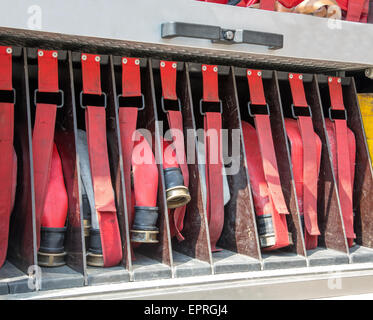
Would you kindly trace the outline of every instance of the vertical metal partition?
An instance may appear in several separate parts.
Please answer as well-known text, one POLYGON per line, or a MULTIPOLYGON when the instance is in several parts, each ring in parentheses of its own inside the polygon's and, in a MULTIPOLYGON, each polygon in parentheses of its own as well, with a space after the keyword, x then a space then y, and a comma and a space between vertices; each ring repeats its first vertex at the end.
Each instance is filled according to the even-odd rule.
MULTIPOLYGON (((66 249, 69 253, 68 256, 68 265, 75 270, 83 274, 85 281, 87 276, 86 271, 86 261, 85 259, 86 249, 84 238, 83 213, 82 205, 80 171, 79 160, 79 156, 77 152, 77 126, 76 105, 74 81, 72 55, 71 51, 68 51, 68 75, 65 70, 63 74, 69 82, 69 88, 65 82, 65 95, 67 99, 67 105, 66 103, 68 123, 67 125, 69 133, 69 155, 65 155, 64 158, 69 159, 68 166, 68 171, 70 174, 70 183, 68 184, 69 204, 68 228, 67 232, 69 235, 66 242, 66 249), (72 132, 74 137, 71 138, 72 132)), ((61 139, 58 144, 62 145, 64 143, 65 139, 61 139)), ((58 137, 64 138, 62 136, 58 135, 58 137)))
MULTIPOLYGON (((355 174, 353 190, 354 230, 356 234, 355 245, 349 249, 351 262, 365 262, 372 261, 373 257, 373 241, 372 204, 373 188, 372 173, 372 169, 369 162, 369 155, 365 137, 364 130, 358 103, 354 79, 348 77, 342 79, 342 85, 344 104, 347 114, 347 126, 354 132, 356 144, 355 174)), ((323 76, 318 76, 318 80, 323 106, 324 117, 328 118, 328 110, 330 106, 330 99, 328 87, 327 77, 323 76)))
POLYGON ((37 257, 36 246, 34 192, 32 165, 32 137, 30 107, 28 69, 26 49, 18 47, 12 47, 13 63, 12 67, 13 77, 13 86, 16 91, 16 100, 14 116, 15 125, 14 126, 14 146, 17 157, 17 182, 15 204, 13 211, 10 218, 7 260, 0 270, 0 294, 26 292, 36 290, 38 284, 35 277, 38 271, 37 266, 37 257))
POLYGON ((245 158, 238 98, 235 75, 233 68, 229 68, 223 78, 219 83, 219 90, 223 104, 223 127, 229 130, 228 148, 232 163, 231 167, 237 166, 238 171, 232 170, 232 174, 228 175, 228 181, 231 198, 225 207, 225 220, 223 232, 220 242, 226 248, 230 250, 254 258, 251 270, 255 270, 259 267, 258 260, 260 264, 262 260, 259 245, 259 239, 256 227, 255 212, 253 209, 253 204, 251 190, 247 172, 245 158), (232 151, 239 146, 239 154, 235 155, 232 151))
MULTIPOLYGON (((144 110, 139 110, 137 125, 137 129, 146 129, 151 133, 152 141, 147 141, 153 146, 153 150, 157 163, 159 175, 158 194, 157 205, 159 209, 157 225, 159 232, 157 238, 159 242, 155 244, 147 244, 145 243, 141 245, 130 243, 133 250, 132 261, 132 270, 133 276, 132 280, 138 281, 172 277, 172 268, 173 264, 171 247, 169 226, 162 166, 160 160, 161 154, 158 123, 157 122, 158 117, 157 114, 154 89, 151 62, 145 59, 140 59, 141 87, 142 93, 144 94, 145 106, 144 110)), ((113 56, 113 60, 115 80, 115 90, 118 95, 122 93, 122 57, 113 56)), ((134 208, 129 208, 126 202, 127 212, 134 208)), ((125 188, 132 188, 126 185, 125 188)), ((123 188, 123 196, 125 192, 123 188)), ((116 113, 117 118, 119 113, 116 113)), ((120 131, 118 127, 119 135, 120 131)))
MULTIPOLYGON (((175 236, 172 240, 173 256, 176 277, 194 276, 199 275, 211 274, 211 267, 212 263, 210 245, 208 234, 208 228, 205 209, 203 205, 200 173, 198 167, 198 160, 195 143, 196 139, 195 124, 188 69, 188 65, 179 61, 177 64, 177 78, 176 85, 177 95, 181 102, 181 110, 183 119, 184 139, 184 143, 186 147, 186 155, 192 155, 186 159, 192 162, 188 163, 189 179, 189 189, 191 200, 187 205, 184 222, 184 227, 181 233, 185 239, 182 241, 178 241, 175 236)), ((166 113, 161 109, 161 100, 162 94, 161 81, 159 67, 160 61, 156 60, 152 60, 153 74, 158 116, 163 130, 159 133, 164 135, 169 129, 166 113)))
MULTIPOLYGON (((57 289, 69 287, 84 286, 84 255, 82 239, 78 180, 79 180, 77 164, 74 120, 75 106, 73 100, 73 88, 71 75, 71 62, 66 51, 56 50, 58 54, 58 76, 59 88, 64 92, 64 105, 57 110, 54 141, 56 145, 61 159, 65 185, 68 197, 68 202, 67 229, 65 236, 66 265, 59 267, 41 267, 41 290, 57 289)), ((36 107, 34 103, 34 93, 38 86, 38 57, 36 48, 27 48, 29 78, 32 124, 35 120, 36 107)))
MULTIPOLYGON (((293 245, 286 248, 273 251, 262 251, 264 269, 275 269, 282 268, 303 267, 307 265, 305 248, 296 198, 294 181, 291 169, 289 148, 287 143, 283 117, 277 76, 276 72, 272 71, 262 70, 262 77, 265 97, 269 107, 271 126, 280 179, 285 201, 290 213, 287 217, 288 228, 292 236, 293 245)), ((246 121, 254 125, 254 120, 249 114, 247 107, 250 97, 246 69, 239 68, 235 68, 237 86, 241 117, 242 121, 246 121)))
MULTIPOLYGON (((335 264, 348 263, 348 253, 339 201, 330 157, 330 153, 324 128, 324 120, 316 76, 309 74, 303 74, 303 81, 307 101, 311 109, 312 115, 312 119, 315 132, 320 137, 322 145, 321 155, 320 170, 318 182, 318 200, 317 205, 318 219, 318 223, 321 235, 319 237, 318 248, 311 250, 307 250, 307 254, 310 266, 330 264, 335 264)), ((288 73, 282 72, 278 72, 279 84, 281 94, 283 114, 285 118, 292 118, 291 105, 293 103, 288 76, 288 73)))
POLYGON ((123 173, 123 167, 122 150, 120 142, 120 137, 118 108, 118 103, 117 98, 118 94, 116 85, 114 61, 116 65, 120 65, 120 58, 109 56, 110 72, 107 79, 109 85, 108 92, 111 102, 108 106, 107 123, 109 146, 109 152, 112 159, 112 175, 117 197, 117 206, 119 207, 118 214, 118 220, 121 236, 123 251, 123 257, 122 261, 131 276, 132 270, 132 262, 130 246, 130 238, 128 222, 128 208, 125 199, 125 190, 126 188, 123 173))
MULTIPOLYGON (((258 239, 253 215, 251 195, 245 168, 241 133, 236 91, 233 70, 227 66, 218 66, 219 96, 222 101, 222 128, 227 130, 228 134, 228 146, 223 146, 223 152, 225 159, 230 165, 226 167, 227 176, 230 198, 225 206, 224 215, 224 225, 223 230, 217 245, 217 246, 223 250, 212 253, 215 273, 224 273, 261 270, 261 257, 258 244, 258 239), (238 154, 234 155, 232 151, 233 143, 235 148, 239 147, 238 154)), ((196 126, 197 130, 203 130, 203 117, 200 112, 199 108, 199 102, 202 97, 202 77, 200 64, 188 64, 189 68, 196 126)))

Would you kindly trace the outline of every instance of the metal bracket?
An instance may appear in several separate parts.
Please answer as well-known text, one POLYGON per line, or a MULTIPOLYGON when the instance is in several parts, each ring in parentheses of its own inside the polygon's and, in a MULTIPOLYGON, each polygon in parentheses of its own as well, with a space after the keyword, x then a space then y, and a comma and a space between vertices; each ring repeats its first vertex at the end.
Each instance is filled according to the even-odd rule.
POLYGON ((336 118, 335 119, 332 115, 332 112, 337 113, 340 115, 343 114, 342 117, 338 118, 341 120, 346 120, 347 122, 347 113, 346 109, 332 109, 331 106, 328 110, 329 118, 333 123, 336 118))
POLYGON ((279 49, 283 48, 283 35, 249 30, 233 29, 226 29, 216 26, 197 24, 178 22, 167 22, 161 24, 161 37, 167 39, 167 38, 182 37, 198 38, 203 39, 208 39, 215 43, 235 44, 242 43, 266 46, 270 49, 279 49))
MULTIPOLYGON (((58 92, 42 92, 45 94, 49 95, 49 96, 54 98, 58 95, 60 95, 60 102, 62 103, 58 104, 56 102, 57 108, 62 108, 64 105, 64 91, 60 89, 58 92)), ((34 92, 34 103, 35 107, 38 103, 41 104, 45 103, 48 104, 56 104, 53 102, 38 102, 37 99, 38 93, 40 93, 39 89, 35 89, 34 92)))
POLYGON ((117 97, 118 107, 122 107, 120 105, 120 101, 121 99, 130 98, 134 98, 141 97, 141 102, 142 100, 141 107, 138 108, 138 111, 144 110, 145 108, 145 99, 144 94, 139 95, 141 96, 129 97, 125 97, 121 94, 117 95, 117 97))
POLYGON ((312 117, 312 111, 309 105, 307 107, 301 106, 300 107, 296 106, 293 104, 291 104, 291 109, 292 115, 294 119, 298 119, 298 117, 300 116, 296 115, 295 108, 303 110, 307 109, 308 113, 309 113, 308 115, 311 119, 312 117))
MULTIPOLYGON (((165 100, 163 96, 161 98, 161 107, 164 113, 166 113, 169 111, 165 109, 164 100, 165 100)), ((176 99, 178 100, 176 100, 178 104, 178 111, 181 112, 181 102, 179 98, 176 99)), ((168 100, 167 98, 166 100, 168 100)))
MULTIPOLYGON (((200 101, 200 113, 201 115, 205 115, 205 112, 203 112, 203 102, 210 102, 208 101, 204 101, 202 98, 200 101)), ((215 103, 219 103, 219 113, 221 113, 222 115, 223 111, 222 100, 220 100, 217 102, 215 103)), ((212 103, 214 103, 213 101, 212 103)))
MULTIPOLYGON (((97 94, 87 94, 85 95, 98 96, 103 96, 104 100, 104 104, 101 106, 104 107, 106 110, 107 104, 107 96, 105 92, 102 92, 101 95, 97 94)), ((82 90, 80 93, 80 105, 82 109, 86 109, 88 107, 85 105, 83 105, 83 94, 85 94, 82 90)))
MULTIPOLYGON (((251 107, 252 105, 250 101, 248 103, 248 112, 251 117, 255 117, 256 114, 252 112, 251 107)), ((266 115, 270 116, 270 112, 268 103, 265 103, 267 104, 261 106, 261 107, 265 107, 266 109, 266 113, 262 113, 265 115, 266 115)))
POLYGON ((10 90, 0 90, 0 103, 10 103, 14 105, 16 104, 16 91, 14 88, 10 90), (11 99, 10 97, 11 95, 11 99))

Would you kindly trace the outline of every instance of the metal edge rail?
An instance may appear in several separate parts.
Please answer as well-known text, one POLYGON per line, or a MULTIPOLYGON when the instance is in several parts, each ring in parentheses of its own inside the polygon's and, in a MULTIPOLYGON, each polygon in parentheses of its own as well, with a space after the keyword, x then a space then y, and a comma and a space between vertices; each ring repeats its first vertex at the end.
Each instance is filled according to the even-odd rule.
POLYGON ((228 299, 232 300, 283 299, 312 299, 371 293, 373 293, 373 263, 362 263, 345 266, 328 266, 268 271, 264 271, 259 274, 255 272, 250 272, 186 278, 146 281, 134 283, 116 283, 78 288, 73 288, 60 290, 42 291, 30 293, 9 295, 0 298, 6 300, 12 300, 77 299, 158 299, 191 300, 206 300, 210 299, 223 300, 228 299))

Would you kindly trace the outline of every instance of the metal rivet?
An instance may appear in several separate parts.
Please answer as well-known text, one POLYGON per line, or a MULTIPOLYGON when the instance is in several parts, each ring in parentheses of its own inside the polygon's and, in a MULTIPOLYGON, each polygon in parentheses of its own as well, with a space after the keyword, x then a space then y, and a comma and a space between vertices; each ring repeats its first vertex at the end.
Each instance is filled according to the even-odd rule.
POLYGON ((341 83, 341 78, 338 78, 338 83, 341 83))
POLYGON ((215 67, 213 69, 214 72, 217 72, 219 70, 217 69, 219 68, 215 67))
POLYGON ((41 51, 38 51, 38 54, 41 58, 44 54, 43 51, 39 50, 41 51))
POLYGON ((135 65, 139 65, 140 61, 141 60, 137 59, 135 61, 135 65))
POLYGON ((95 59, 96 62, 99 62, 100 61, 100 57, 98 56, 96 56, 95 59))
POLYGON ((82 57, 81 57, 84 62, 87 58, 87 56, 86 55, 82 55, 82 57))
POLYGON ((123 64, 127 64, 127 59, 125 58, 122 59, 123 64))
POLYGON ((247 73, 250 77, 252 73, 249 69, 249 71, 247 71, 247 73))
POLYGON ((207 70, 207 67, 206 66, 202 66, 202 70, 205 71, 207 70))
POLYGON ((303 76, 301 75, 299 75, 299 79, 302 80, 303 78, 303 76))
POLYGON ((227 40, 232 40, 234 39, 234 35, 235 35, 233 31, 231 30, 229 30, 224 33, 224 38, 227 40))
POLYGON ((57 52, 53 52, 52 55, 52 57, 57 58, 58 54, 57 52))
POLYGON ((174 63, 172 64, 172 68, 176 69, 177 65, 178 64, 174 63))
POLYGON ((261 77, 262 73, 260 71, 256 74, 260 77, 261 77))
POLYGON ((12 53, 12 48, 8 47, 6 50, 7 53, 10 54, 12 53))
POLYGON ((293 79, 293 74, 289 74, 289 78, 292 79, 293 79))
POLYGON ((162 61, 160 65, 162 66, 160 67, 165 67, 165 62, 162 61))

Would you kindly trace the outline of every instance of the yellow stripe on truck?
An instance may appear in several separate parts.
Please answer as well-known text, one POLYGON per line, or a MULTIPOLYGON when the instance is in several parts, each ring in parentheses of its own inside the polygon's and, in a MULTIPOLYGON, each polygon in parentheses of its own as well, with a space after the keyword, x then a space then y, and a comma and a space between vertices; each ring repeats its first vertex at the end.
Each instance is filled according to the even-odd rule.
POLYGON ((360 106, 360 110, 362 117, 364 128, 370 155, 371 160, 373 160, 373 92, 372 94, 368 94, 364 93, 366 94, 358 94, 358 97, 360 106))

